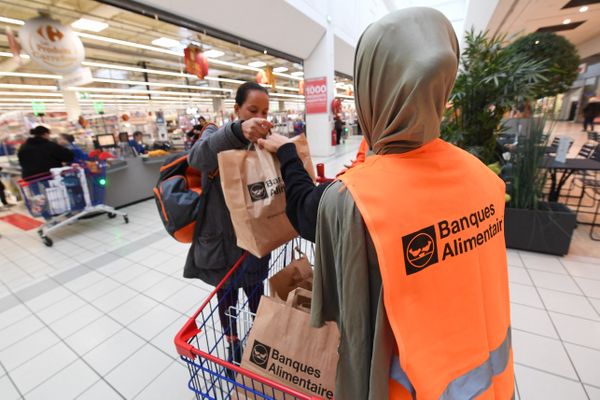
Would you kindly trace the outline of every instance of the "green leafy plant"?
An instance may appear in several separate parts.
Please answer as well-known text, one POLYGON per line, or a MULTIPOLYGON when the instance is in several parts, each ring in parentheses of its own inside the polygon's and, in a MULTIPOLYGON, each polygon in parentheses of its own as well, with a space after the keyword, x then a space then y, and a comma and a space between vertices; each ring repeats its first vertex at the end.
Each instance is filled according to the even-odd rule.
POLYGON ((545 80, 544 75, 546 68, 544 62, 530 59, 526 55, 506 50, 506 36, 487 37, 485 32, 476 33, 472 30, 466 33, 465 40, 466 47, 461 56, 459 74, 450 99, 452 106, 446 113, 446 118, 442 128, 442 138, 456 144, 475 155, 487 164, 495 162, 496 133, 502 130, 500 123, 505 113, 514 105, 531 96, 536 85, 545 80))
POLYGON ((510 44, 507 48, 508 51, 518 54, 522 54, 532 60, 536 60, 545 63, 547 70, 545 76, 547 79, 535 85, 533 93, 534 98, 550 97, 567 91, 578 75, 578 67, 581 62, 577 49, 569 40, 552 32, 534 32, 520 38, 510 44))
POLYGON ((512 162, 512 189, 510 206, 514 208, 529 209, 538 209, 538 203, 542 197, 542 191, 546 181, 546 170, 540 168, 543 162, 548 141, 549 134, 554 127, 554 123, 549 121, 547 117, 544 116, 539 118, 531 118, 523 136, 520 136, 516 149, 511 158, 512 162))

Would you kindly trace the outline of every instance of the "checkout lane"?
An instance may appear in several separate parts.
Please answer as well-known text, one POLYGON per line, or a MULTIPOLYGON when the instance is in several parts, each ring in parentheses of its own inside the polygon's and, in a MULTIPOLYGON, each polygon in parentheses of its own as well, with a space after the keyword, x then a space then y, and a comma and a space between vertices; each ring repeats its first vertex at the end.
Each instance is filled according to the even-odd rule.
MULTIPOLYGON (((153 198, 153 188, 158 178, 160 168, 164 162, 172 153, 161 151, 151 151, 144 154, 139 154, 140 148, 133 150, 128 143, 116 143, 112 134, 96 135, 95 140, 96 152, 108 154, 115 158, 107 158, 105 204, 117 208, 122 207, 153 198)), ((21 200, 17 182, 21 177, 21 168, 16 155, 0 157, 0 175, 11 193, 21 200)))

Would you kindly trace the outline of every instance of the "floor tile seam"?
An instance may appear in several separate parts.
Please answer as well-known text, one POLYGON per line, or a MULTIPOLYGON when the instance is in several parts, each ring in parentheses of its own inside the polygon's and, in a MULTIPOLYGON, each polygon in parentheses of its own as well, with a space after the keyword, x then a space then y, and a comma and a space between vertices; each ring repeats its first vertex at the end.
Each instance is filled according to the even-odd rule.
POLYGON ((83 395, 93 387, 100 382, 102 382, 106 383, 109 388, 123 400, 127 400, 125 396, 120 393, 112 384, 105 379, 101 378, 88 387, 83 391, 74 397, 74 400, 80 399, 83 395))
MULTIPOLYGON (((38 386, 48 381, 68 367, 76 362, 80 360, 102 380, 104 380, 104 377, 84 359, 82 358, 80 354, 65 341, 65 338, 61 337, 54 329, 47 324, 36 314, 33 311, 26 303, 22 302, 23 306, 25 307, 54 335, 59 338, 59 342, 66 346, 76 357, 73 361, 69 363, 60 370, 41 382, 37 382, 37 387, 38 386)), ((58 343, 51 346, 44 351, 35 356, 38 356, 52 348, 56 346, 58 343)), ((34 388, 24 393, 27 394, 36 389, 34 388)))
MULTIPOLYGON (((78 329, 81 330, 89 326, 98 320, 103 317, 107 317, 117 324, 121 326, 121 329, 112 335, 102 341, 92 348, 79 356, 79 352, 74 352, 81 358, 89 353, 94 350, 102 344, 110 339, 122 330, 125 329, 139 338, 146 343, 151 345, 158 350, 171 357, 170 355, 150 342, 153 339, 158 335, 153 336, 150 340, 146 340, 145 338, 129 328, 129 325, 141 318, 149 313, 157 307, 162 303, 159 302, 146 312, 141 314, 136 318, 128 323, 127 325, 118 320, 108 313, 105 312, 93 304, 89 302, 82 298, 77 293, 73 292, 73 294, 80 298, 82 300, 88 305, 91 306, 102 314, 102 316, 78 329)), ((77 333, 75 332, 64 338, 65 339, 77 333)), ((185 316, 181 313, 175 310, 176 312, 185 316)), ((159 332, 159 334, 162 333, 164 329, 159 332)), ((63 339, 58 334, 59 338, 63 339)), ((142 294, 141 291, 137 293, 142 294)))
MULTIPOLYGON (((567 349, 562 337, 557 327, 555 322, 552 317, 548 312, 545 302, 539 291, 538 287, 534 286, 536 292, 544 308, 548 314, 550 318, 549 318, 555 332, 560 340, 561 346, 566 354, 568 359, 575 374, 580 382, 582 382, 581 376, 574 363, 570 354, 567 349)), ((530 278, 534 281, 529 270, 527 272, 530 278)), ((587 395, 587 391, 584 391, 589 400, 589 396, 587 395)))
POLYGON ((24 395, 11 376, 9 372, 4 365, 0 359, 0 368, 4 371, 4 375, 3 376, 7 377, 7 378, 20 397, 20 399, 24 399, 24 395))
POLYGON ((528 330, 525 329, 512 327, 512 330, 521 332, 540 337, 551 340, 556 342, 560 342, 571 345, 579 347, 587 350, 591 350, 596 352, 600 352, 600 348, 596 348, 567 340, 563 340, 557 337, 553 337, 528 330))
MULTIPOLYGON (((151 346, 168 357, 174 359, 174 357, 161 349, 135 332, 131 330, 127 326, 96 307, 92 304, 88 304, 90 305, 121 326, 121 329, 98 344, 91 349, 82 354, 77 351, 68 344, 65 339, 56 332, 49 326, 42 321, 36 314, 36 316, 46 327, 52 333, 59 338, 62 343, 67 347, 76 355, 76 359, 72 362, 68 364, 65 368, 75 362, 79 359, 98 375, 103 380, 124 399, 126 398, 108 382, 104 377, 111 371, 119 366, 130 358, 142 347, 147 344, 151 346), (128 331, 139 338, 144 344, 130 355, 115 366, 104 375, 103 375, 93 367, 83 357, 124 329, 128 331)), ((29 361, 55 346, 56 344, 31 358, 29 361)), ((80 328, 81 330, 101 318, 101 317, 80 328)), ((49 379, 55 376, 60 371, 48 378, 49 379)), ((72 293, 79 297, 76 293, 72 293)), ((151 340, 155 338, 155 335, 151 340)), ((86 300, 79 298, 84 301, 86 300)), ((27 306, 23 303, 26 308, 27 306)))
POLYGON ((514 301, 511 300, 510 303, 513 304, 533 309, 540 311, 547 311, 548 313, 552 312, 553 313, 571 317, 587 321, 600 323, 600 318, 598 319, 594 319, 580 316, 560 311, 544 308, 542 308, 534 306, 527 304, 521 303, 514 301))
MULTIPOLYGON (((66 269, 55 272, 57 273, 62 273, 82 266, 87 268, 91 271, 97 271, 101 266, 93 268, 86 264, 90 262, 91 258, 89 259, 69 268, 64 268, 66 269)), ((27 287, 23 288, 19 288, 17 292, 26 289, 30 286, 51 278, 51 274, 47 274, 44 278, 33 278, 37 282, 30 282, 27 287)), ((99 255, 93 258, 98 258, 110 253, 115 255, 119 258, 124 258, 119 254, 113 252, 115 251, 112 251, 99 255)), ((148 236, 152 236, 155 232, 137 240, 140 241, 148 236)), ((12 295, 15 296, 15 291, 11 289, 12 295)), ((45 293, 39 293, 35 298, 40 296, 45 293)), ((80 277, 84 275, 82 275, 70 280, 71 281, 80 277)), ((131 245, 129 244, 120 247, 125 247, 131 245)), ((3 282, 7 287, 9 286, 3 282)), ((59 284, 63 287, 65 285, 59 284)), ((21 301, 20 297, 18 301, 21 301)), ((4 310, 0 312, 8 311, 4 310)))
MULTIPOLYGON (((151 383, 163 374, 167 369, 171 367, 172 364, 176 362, 176 360, 173 360, 173 362, 168 364, 166 367, 161 370, 158 374, 154 376, 150 382, 151 383)), ((132 400, 136 400, 138 397, 140 395, 146 390, 149 385, 147 385, 137 392, 132 396, 132 400)))
MULTIPOLYGON (((520 283, 512 282, 509 283, 530 288, 533 287, 556 292, 566 294, 582 297, 589 297, 593 299, 597 299, 600 300, 600 297, 589 296, 584 293, 584 292, 580 293, 576 293, 550 288, 538 286, 534 284, 534 286, 529 285, 520 283)), ((585 279, 587 278, 583 278, 581 279, 585 279)))
POLYGON ((563 379, 567 380, 574 383, 578 383, 583 386, 585 384, 580 380, 579 380, 559 374, 555 372, 545 370, 535 366, 533 366, 523 362, 519 362, 515 361, 514 364, 520 366, 521 366, 535 370, 539 372, 542 372, 563 379))
MULTIPOLYGON (((588 303, 598 316, 599 318, 600 316, 600 311, 597 309, 588 296, 585 296, 586 299, 588 303)), ((573 277, 569 271, 567 269, 567 271, 571 277, 572 277, 575 284, 579 289, 581 292, 585 294, 585 293, 577 280, 573 278, 573 277)), ((562 260, 559 260, 559 261, 564 267, 562 260)))

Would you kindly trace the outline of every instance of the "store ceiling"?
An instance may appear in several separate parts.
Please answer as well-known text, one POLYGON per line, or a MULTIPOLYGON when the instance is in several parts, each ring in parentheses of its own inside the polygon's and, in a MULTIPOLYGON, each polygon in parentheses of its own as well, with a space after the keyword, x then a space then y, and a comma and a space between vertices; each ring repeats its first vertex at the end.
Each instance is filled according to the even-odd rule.
MULTIPOLYGON (((274 100, 303 101, 298 95, 298 83, 301 77, 288 74, 302 71, 302 66, 296 63, 199 33, 152 18, 89 0, 0 0, 0 17, 9 18, 23 21, 38 15, 39 10, 49 11, 52 17, 68 25, 83 17, 108 24, 107 28, 97 33, 83 30, 82 40, 86 49, 86 61, 97 81, 87 86, 102 89, 100 93, 123 96, 128 93, 118 93, 128 89, 145 90, 143 71, 131 68, 141 68, 157 72, 148 74, 148 80, 154 83, 150 89, 159 92, 151 94, 154 98, 172 96, 177 93, 193 92, 197 96, 222 96, 230 98, 241 81, 254 81, 257 72, 256 68, 240 68, 252 62, 261 61, 275 68, 280 67, 288 69, 277 75, 277 89, 272 91, 274 100), (181 45, 168 49, 180 53, 187 44, 193 41, 202 45, 205 50, 219 50, 225 54, 210 61, 209 80, 201 81, 190 75, 176 76, 184 72, 183 57, 155 50, 168 50, 151 42, 162 37, 179 41, 181 45), (107 42, 106 38, 129 42, 129 44, 107 42), (150 46, 153 50, 138 48, 135 44, 150 46), (207 86, 214 87, 211 91, 194 89, 207 86), (128 84, 114 80, 128 80, 128 84), (185 85, 189 87, 176 87, 172 85, 185 85), (110 88, 118 90, 111 92, 110 88)), ((7 56, 0 58, 0 84, 57 85, 57 80, 21 75, 26 74, 49 74, 34 63, 24 59, 24 64, 18 65, 7 56), (15 73, 22 76, 2 76, 2 72, 15 73)), ((0 32, 0 52, 10 53, 7 38, 3 28, 0 32)), ((0 21, 0 27, 9 26, 16 32, 21 26, 0 21)), ((339 77, 338 82, 350 82, 339 77)), ((0 110, 3 102, 0 95, 0 110)), ((144 94, 134 93, 138 97, 144 94)))
MULTIPOLYGON (((581 49, 587 43, 600 37, 600 4, 596 1, 578 1, 574 2, 567 0, 500 0, 488 26, 489 31, 493 34, 503 33, 512 34, 525 34, 556 25, 571 25, 575 28, 556 32, 570 40, 574 44, 581 49), (586 12, 580 12, 580 7, 587 5, 586 12), (575 5, 574 7, 562 8, 568 5, 575 5)), ((585 57, 593 54, 581 54, 585 57)), ((600 53, 600 47, 596 50, 600 53)))

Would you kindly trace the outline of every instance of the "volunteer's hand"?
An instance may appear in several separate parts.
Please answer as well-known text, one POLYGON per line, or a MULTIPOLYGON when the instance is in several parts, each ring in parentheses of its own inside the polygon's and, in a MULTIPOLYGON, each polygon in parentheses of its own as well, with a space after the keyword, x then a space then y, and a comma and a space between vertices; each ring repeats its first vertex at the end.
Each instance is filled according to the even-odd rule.
POLYGON ((261 148, 263 148, 272 153, 276 153, 282 145, 293 142, 288 138, 279 134, 271 134, 265 139, 258 139, 258 143, 261 148))
POLYGON ((273 126, 268 120, 260 118, 251 118, 251 119, 244 121, 241 125, 244 136, 251 142, 255 142, 259 139, 264 138, 273 126))

